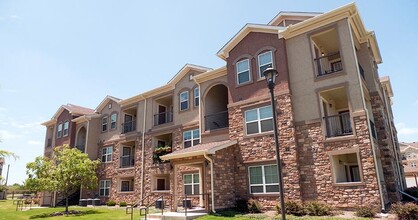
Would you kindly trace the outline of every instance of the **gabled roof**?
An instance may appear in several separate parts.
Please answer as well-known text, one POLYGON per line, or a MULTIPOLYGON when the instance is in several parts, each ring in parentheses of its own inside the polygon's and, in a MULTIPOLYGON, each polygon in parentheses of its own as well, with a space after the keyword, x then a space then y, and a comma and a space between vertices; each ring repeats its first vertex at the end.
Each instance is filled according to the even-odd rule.
POLYGON ((321 14, 323 13, 315 12, 295 12, 285 11, 281 11, 267 24, 269 25, 276 26, 282 22, 284 20, 290 18, 292 18, 296 20, 300 20, 297 18, 304 18, 304 20, 321 14))
POLYGON ((68 112, 72 115, 77 115, 79 116, 84 115, 88 115, 95 114, 94 110, 89 108, 84 107, 72 104, 68 104, 64 105, 61 105, 60 107, 54 115, 51 120, 42 123, 42 125, 47 126, 51 125, 55 123, 58 117, 64 110, 68 110, 68 112))
POLYGON ((109 101, 111 100, 117 103, 122 100, 120 99, 109 95, 108 94, 96 108, 94 111, 96 112, 100 112, 100 110, 101 110, 105 107, 108 102, 109 101))
POLYGON ((227 140, 225 141, 213 142, 202 144, 197 145, 187 148, 181 150, 175 151, 172 153, 164 155, 160 157, 163 160, 178 159, 187 157, 198 156, 202 156, 206 154, 215 154, 216 151, 226 148, 233 145, 238 144, 236 140, 233 141, 227 140))
POLYGON ((380 82, 384 88, 388 93, 388 97, 393 97, 393 92, 392 87, 391 85, 389 76, 384 76, 380 78, 380 82))
POLYGON ((212 71, 212 69, 210 68, 192 64, 187 64, 183 66, 183 67, 167 84, 139 94, 129 98, 120 101, 119 103, 122 107, 142 100, 146 98, 154 96, 154 95, 163 93, 174 89, 177 82, 178 83, 189 71, 193 70, 199 72, 205 72, 212 71))
POLYGON ((274 26, 259 24, 247 24, 231 39, 217 52, 217 56, 225 60, 229 57, 229 52, 245 37, 250 33, 252 32, 269 33, 274 34, 278 34, 279 31, 285 29, 285 27, 274 26))

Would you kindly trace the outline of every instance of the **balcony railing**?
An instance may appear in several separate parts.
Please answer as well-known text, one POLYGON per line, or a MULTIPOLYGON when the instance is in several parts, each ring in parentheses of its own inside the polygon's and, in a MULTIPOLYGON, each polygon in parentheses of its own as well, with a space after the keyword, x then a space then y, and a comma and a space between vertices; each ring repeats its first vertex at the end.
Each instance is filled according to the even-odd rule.
POLYGON ((52 139, 50 138, 47 139, 47 143, 46 147, 48 148, 52 147, 52 139))
POLYGON ((223 111, 214 114, 210 114, 205 116, 205 130, 214 130, 222 128, 229 127, 228 112, 229 111, 223 111))
POLYGON ((362 77, 364 81, 365 79, 365 74, 364 70, 360 64, 361 63, 358 63, 359 71, 359 72, 362 77))
POLYGON ((324 120, 326 124, 326 137, 336 137, 340 136, 351 135, 353 132, 351 124, 350 116, 349 112, 345 112, 347 113, 343 113, 336 115, 330 116, 326 116, 325 115, 324 120))
POLYGON ((377 134, 375 125, 370 119, 370 124, 372 136, 374 139, 377 139, 377 134))
POLYGON ((125 156, 121 156, 120 159, 120 168, 122 168, 133 167, 134 165, 134 156, 132 155, 127 155, 125 156))
POLYGON ((154 114, 154 126, 155 126, 171 122, 173 121, 173 113, 171 112, 160 112, 162 113, 154 114))
POLYGON ((317 69, 317 76, 322 76, 337 72, 343 70, 340 54, 341 53, 337 52, 328 55, 319 57, 314 59, 315 64, 317 69))
POLYGON ((127 121, 129 122, 122 123, 122 129, 123 127, 122 132, 123 134, 131 132, 136 130, 136 121, 127 121))

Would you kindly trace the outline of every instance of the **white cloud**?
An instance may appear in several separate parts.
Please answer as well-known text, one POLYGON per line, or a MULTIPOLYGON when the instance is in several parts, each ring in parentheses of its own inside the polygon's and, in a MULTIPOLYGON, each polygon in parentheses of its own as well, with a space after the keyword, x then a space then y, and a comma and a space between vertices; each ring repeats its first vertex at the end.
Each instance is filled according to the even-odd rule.
POLYGON ((13 133, 6 130, 0 130, 0 139, 2 140, 6 140, 19 139, 24 137, 25 136, 17 133, 13 133))
POLYGON ((405 123, 399 123, 395 125, 397 126, 396 127, 399 135, 409 135, 418 134, 418 127, 407 127, 405 123))
POLYGON ((44 143, 40 141, 30 140, 27 142, 27 144, 32 145, 43 145, 44 143))
POLYGON ((1 107, 0 108, 0 112, 4 112, 7 111, 7 108, 1 107))

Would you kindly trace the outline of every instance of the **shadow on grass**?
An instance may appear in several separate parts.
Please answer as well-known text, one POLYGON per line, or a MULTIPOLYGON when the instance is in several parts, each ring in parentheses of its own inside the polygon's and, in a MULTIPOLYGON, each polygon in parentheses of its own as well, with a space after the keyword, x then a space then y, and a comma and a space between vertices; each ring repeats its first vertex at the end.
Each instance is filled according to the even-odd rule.
POLYGON ((232 210, 228 210, 224 211, 218 212, 214 214, 211 214, 215 216, 227 217, 231 217, 240 216, 244 214, 244 213, 239 212, 232 210))
MULTIPOLYGON (((43 213, 41 214, 30 216, 29 219, 33 219, 46 218, 58 216, 64 216, 66 215, 65 211, 61 211, 59 212, 43 213)), ((84 211, 70 210, 68 215, 71 216, 81 216, 93 214, 98 214, 102 213, 102 212, 95 210, 88 210, 84 211)))

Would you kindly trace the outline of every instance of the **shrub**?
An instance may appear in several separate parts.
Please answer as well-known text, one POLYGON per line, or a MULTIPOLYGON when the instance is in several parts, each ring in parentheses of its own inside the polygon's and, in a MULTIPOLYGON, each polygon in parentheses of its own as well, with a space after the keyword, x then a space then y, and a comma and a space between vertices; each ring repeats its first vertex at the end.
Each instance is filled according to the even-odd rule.
POLYGON ((413 203, 404 203, 406 204, 401 203, 397 203, 392 205, 392 212, 396 214, 399 220, 411 220, 418 219, 418 205, 417 205, 413 203))
POLYGON ((112 200, 110 200, 106 202, 106 205, 109 206, 115 206, 116 204, 116 202, 112 200))
POLYGON ((333 209, 332 207, 324 203, 319 202, 315 201, 313 201, 305 203, 305 211, 307 215, 314 216, 321 216, 332 215, 333 209))
POLYGON ((240 199, 236 200, 236 202, 235 207, 236 211, 245 213, 249 211, 248 208, 248 200, 246 199, 240 199))
POLYGON ((125 202, 120 202, 119 205, 121 207, 126 207, 127 205, 127 203, 125 202))
POLYGON ((248 206, 248 211, 251 213, 261 213, 261 206, 257 200, 250 199, 247 204, 248 206))
POLYGON ((290 215, 300 216, 305 215, 304 204, 300 202, 296 201, 290 201, 290 200, 285 202, 286 214, 292 214, 290 215))
POLYGON ((376 212, 374 208, 368 207, 358 207, 356 210, 356 216, 360 217, 369 218, 373 218, 375 216, 376 212))
POLYGON ((418 187, 412 187, 405 189, 405 190, 404 192, 416 198, 418 198, 418 187))

